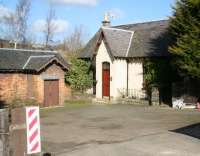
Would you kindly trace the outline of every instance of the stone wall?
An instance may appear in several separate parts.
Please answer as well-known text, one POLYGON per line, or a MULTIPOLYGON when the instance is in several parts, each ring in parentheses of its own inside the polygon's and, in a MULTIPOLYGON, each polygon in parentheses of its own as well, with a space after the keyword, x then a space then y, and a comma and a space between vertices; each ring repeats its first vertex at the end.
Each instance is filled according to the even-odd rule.
POLYGON ((19 98, 24 99, 26 98, 27 90, 27 76, 26 74, 14 73, 16 74, 6 73, 0 73, 0 97, 2 102, 9 103, 14 99, 15 99, 19 98))
POLYGON ((55 63, 53 63, 53 64, 45 69, 40 75, 36 77, 37 81, 38 93, 39 93, 38 98, 41 104, 44 100, 44 79, 53 77, 54 78, 58 78, 59 80, 59 97, 60 105, 64 104, 64 102, 65 100, 70 98, 71 96, 71 89, 67 84, 66 86, 65 79, 65 73, 61 68, 60 66, 55 63))
MULTIPOLYGON (((106 46, 103 40, 102 42, 97 53, 96 60, 96 83, 97 81, 96 86, 96 98, 97 98, 101 99, 102 97, 102 63, 105 62, 109 62, 110 64, 110 77, 114 76, 113 75, 113 71, 115 71, 111 69, 113 69, 113 64, 111 59, 106 48, 106 46)), ((115 96, 113 91, 114 91, 113 89, 115 84, 113 82, 115 81, 110 81, 110 96, 113 97, 115 96)))

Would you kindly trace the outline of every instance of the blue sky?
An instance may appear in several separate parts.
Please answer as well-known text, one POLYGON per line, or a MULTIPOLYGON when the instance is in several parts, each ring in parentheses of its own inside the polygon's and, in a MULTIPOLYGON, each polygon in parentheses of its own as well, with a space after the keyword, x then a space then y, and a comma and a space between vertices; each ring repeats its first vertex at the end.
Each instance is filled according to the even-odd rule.
MULTIPOLYGON (((104 12, 109 11, 115 16, 111 20, 111 24, 114 25, 133 23, 148 21, 165 19, 173 13, 171 7, 175 2, 175 0, 32 0, 32 5, 29 20, 29 27, 34 27, 34 33, 39 33, 38 26, 40 29, 41 21, 45 19, 50 4, 53 6, 56 12, 56 18, 59 22, 60 28, 56 35, 56 39, 59 40, 68 35, 72 31, 75 26, 83 25, 89 36, 88 38, 92 36, 98 29, 101 25, 101 21, 103 20, 103 16, 104 12)), ((15 9, 16 1, 18 0, 3 0, 3 6, 7 8, 11 11, 15 9)))

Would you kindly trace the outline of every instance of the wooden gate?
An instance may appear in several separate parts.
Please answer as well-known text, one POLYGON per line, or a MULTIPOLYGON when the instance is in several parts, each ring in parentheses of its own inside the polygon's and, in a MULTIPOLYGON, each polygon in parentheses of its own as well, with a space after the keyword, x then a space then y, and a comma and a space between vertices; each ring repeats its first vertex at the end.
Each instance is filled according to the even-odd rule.
POLYGON ((110 97, 110 64, 108 62, 104 62, 102 66, 102 96, 105 97, 110 97))
POLYGON ((44 107, 49 107, 59 105, 59 80, 45 80, 44 83, 44 107))

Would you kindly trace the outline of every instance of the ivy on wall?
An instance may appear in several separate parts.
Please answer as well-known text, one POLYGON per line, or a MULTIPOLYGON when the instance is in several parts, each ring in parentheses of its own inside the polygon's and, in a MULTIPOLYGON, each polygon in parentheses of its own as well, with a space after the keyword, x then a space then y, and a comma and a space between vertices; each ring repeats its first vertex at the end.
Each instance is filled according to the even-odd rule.
POLYGON ((147 92, 149 99, 150 104, 151 104, 152 92, 152 88, 158 88, 160 93, 160 102, 163 102, 170 105, 171 103, 171 96, 172 92, 171 87, 172 82, 176 81, 179 78, 178 75, 173 69, 171 65, 171 62, 169 58, 155 58, 153 59, 145 59, 144 62, 144 74, 145 86, 144 86, 147 92))
POLYGON ((148 87, 158 86, 161 85, 171 83, 176 76, 176 75, 173 70, 170 63, 170 59, 159 58, 155 59, 157 58, 153 59, 145 59, 144 62, 144 72, 145 86, 148 87))

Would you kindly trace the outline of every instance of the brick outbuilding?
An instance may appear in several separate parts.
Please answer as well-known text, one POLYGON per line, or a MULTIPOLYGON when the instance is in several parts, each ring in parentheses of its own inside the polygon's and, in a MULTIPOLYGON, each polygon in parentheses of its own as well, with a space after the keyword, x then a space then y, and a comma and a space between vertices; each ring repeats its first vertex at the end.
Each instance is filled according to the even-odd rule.
POLYGON ((1 104, 7 104, 11 103, 14 99, 27 100, 29 99, 34 100, 42 106, 42 107, 46 107, 58 105, 63 105, 65 100, 65 99, 69 98, 71 94, 71 90, 69 86, 65 84, 65 80, 64 78, 65 74, 68 70, 69 66, 67 62, 56 52, 48 51, 24 50, 20 49, 9 49, 1 48, 0 51, 0 98, 1 104))

